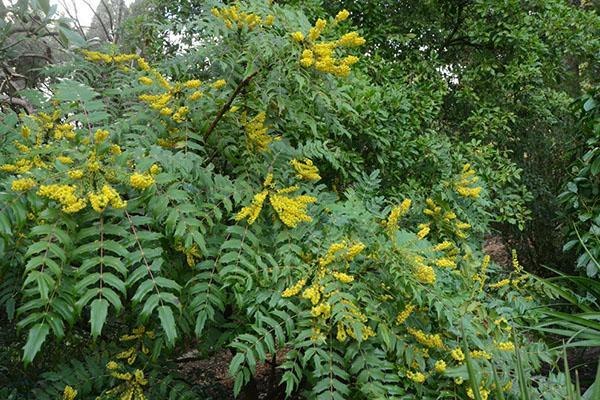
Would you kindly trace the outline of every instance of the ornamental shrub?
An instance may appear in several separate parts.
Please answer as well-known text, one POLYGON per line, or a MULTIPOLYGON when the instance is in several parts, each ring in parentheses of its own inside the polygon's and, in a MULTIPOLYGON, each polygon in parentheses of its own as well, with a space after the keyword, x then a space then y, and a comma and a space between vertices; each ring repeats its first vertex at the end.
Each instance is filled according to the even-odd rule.
POLYGON ((204 398, 181 380, 175 362, 190 351, 205 359, 226 348, 234 354, 229 367, 236 395, 250 390, 258 366, 283 351, 282 392, 309 398, 474 398, 519 397, 515 359, 527 366, 526 376, 538 382, 531 396, 562 399, 567 388, 558 375, 540 376, 541 363, 554 363, 554 352, 521 328, 537 322, 531 310, 545 293, 522 268, 516 256, 509 272, 497 266, 480 249, 490 219, 499 217, 493 177, 505 172, 493 168, 500 152, 475 142, 458 146, 432 131, 411 140, 404 165, 380 161, 387 170, 364 170, 368 159, 385 153, 387 136, 378 136, 378 119, 363 121, 356 93, 364 93, 369 115, 377 113, 377 99, 386 92, 372 87, 358 68, 362 36, 350 28, 346 10, 330 18, 309 18, 296 8, 250 2, 204 9, 197 22, 203 37, 185 54, 153 63, 136 54, 121 53, 114 48, 78 49, 72 64, 49 69, 50 91, 25 93, 36 109, 32 114, 3 111, 1 127, 0 296, 6 352, 2 361, 11 376, 0 393, 16 397, 55 398, 204 398), (21 360, 29 373, 13 366, 21 360))

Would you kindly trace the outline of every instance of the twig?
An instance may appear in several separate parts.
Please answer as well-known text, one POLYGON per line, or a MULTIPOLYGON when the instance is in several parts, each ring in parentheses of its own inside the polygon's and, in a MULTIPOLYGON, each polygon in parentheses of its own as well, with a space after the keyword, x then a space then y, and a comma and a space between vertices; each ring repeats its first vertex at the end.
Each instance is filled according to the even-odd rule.
POLYGON ((204 140, 206 141, 218 123, 222 118, 225 113, 230 109, 231 105, 235 99, 240 93, 245 86, 249 84, 252 79, 257 75, 259 71, 255 71, 255 72, 248 76, 239 83, 235 90, 230 96, 227 101, 219 111, 216 116, 207 130, 204 134, 204 140))
POLYGON ((26 110, 28 114, 33 114, 35 111, 34 107, 28 102, 24 99, 10 96, 2 95, 0 95, 0 103, 6 103, 22 107, 26 110))

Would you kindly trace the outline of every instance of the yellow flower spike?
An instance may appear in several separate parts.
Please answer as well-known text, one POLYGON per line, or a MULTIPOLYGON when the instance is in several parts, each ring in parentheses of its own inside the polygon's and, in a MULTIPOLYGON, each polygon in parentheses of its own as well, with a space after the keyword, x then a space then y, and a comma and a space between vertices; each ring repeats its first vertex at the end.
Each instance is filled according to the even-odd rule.
POLYGON ((302 32, 297 31, 292 33, 291 36, 294 41, 299 43, 303 41, 304 40, 304 36, 302 32))
POLYGON ((212 88, 217 90, 222 88, 226 85, 226 81, 222 79, 221 79, 212 83, 211 86, 212 88))
POLYGON ((497 289, 510 284, 510 279, 504 279, 500 281, 489 285, 489 288, 497 289))
POLYGON ((242 208, 242 210, 235 215, 234 220, 239 221, 245 218, 248 218, 248 224, 253 224, 258 217, 262 209, 265 200, 268 194, 268 189, 254 195, 251 205, 242 208))
POLYGON ((387 232, 390 237, 394 233, 397 228, 400 218, 407 214, 412 202, 410 199, 404 199, 401 204, 393 208, 390 213, 387 220, 384 224, 387 232))
POLYGON ((470 356, 475 359, 484 359, 491 360, 492 357, 491 354, 487 353, 486 351, 480 350, 474 350, 469 352, 470 356))
POLYGON ((363 243, 359 242, 347 248, 349 249, 345 257, 347 261, 352 261, 357 255, 363 251, 366 247, 363 243))
POLYGON ((185 106, 183 106, 178 108, 176 112, 173 114, 172 118, 174 122, 181 123, 185 121, 185 115, 189 112, 189 108, 185 106))
POLYGON ((417 266, 415 276, 421 283, 428 284, 432 285, 431 284, 435 283, 436 279, 436 275, 434 269, 431 267, 423 264, 417 266))
POLYGON ((151 85, 155 82, 152 79, 144 76, 141 77, 137 80, 142 84, 147 85, 151 85))
POLYGON ((337 13, 337 14, 335 18, 335 21, 339 23, 344 21, 348 18, 350 14, 348 10, 344 9, 337 13))
POLYGON ((334 277, 334 278, 343 283, 350 283, 354 281, 354 276, 345 273, 339 272, 335 272, 335 271, 330 274, 334 277))
POLYGON ((515 349, 514 343, 512 342, 506 341, 508 342, 502 342, 496 343, 496 346, 498 350, 508 352, 513 352, 515 349))
POLYGON ((271 15, 268 15, 264 20, 264 25, 269 26, 273 25, 273 24, 275 20, 275 16, 271 15))
POLYGON ((430 348, 434 348, 441 349, 445 348, 443 341, 440 334, 427 334, 420 330, 411 328, 407 328, 408 333, 412 335, 417 341, 424 346, 430 348))
POLYGON ((290 197, 279 194, 271 194, 269 197, 270 202, 280 219, 286 226, 294 228, 301 222, 309 222, 313 220, 307 213, 308 204, 314 203, 318 200, 315 197, 304 195, 294 197, 290 197))
POLYGON ((460 362, 464 361, 465 357, 465 356, 463 352, 460 348, 454 348, 450 353, 451 357, 455 360, 459 362, 460 362))
POLYGON ((160 114, 164 116, 169 116, 174 113, 173 112, 172 108, 168 107, 164 107, 160 109, 160 114))
POLYGON ((422 383, 426 380, 426 376, 422 373, 417 371, 418 372, 407 371, 406 376, 411 380, 417 383, 422 383))
POLYGON ((444 373, 447 367, 446 363, 442 360, 439 360, 435 362, 434 368, 436 372, 440 373, 444 373))
POLYGON ((243 122, 249 149, 253 151, 260 152, 264 151, 268 149, 268 145, 272 142, 272 138, 268 134, 268 127, 264 125, 266 118, 266 112, 261 112, 249 121, 243 122))
POLYGON ((76 397, 78 393, 79 392, 70 386, 68 385, 66 386, 65 386, 62 399, 65 400, 74 400, 76 397))
POLYGON ((420 229, 417 233, 417 237, 420 239, 424 239, 429 233, 430 232, 430 228, 429 224, 419 224, 418 228, 420 229))
POLYGON ((437 260, 436 259, 435 264, 439 267, 445 268, 449 268, 451 269, 456 268, 457 265, 456 262, 448 258, 441 258, 437 260))
POLYGON ((150 174, 153 175, 157 175, 161 170, 160 166, 156 164, 152 164, 152 165, 149 170, 150 174))
POLYGON ((154 184, 155 182, 154 178, 149 174, 141 174, 136 172, 130 176, 130 183, 131 187, 142 190, 146 189, 154 184))
POLYGON ((110 370, 114 370, 118 369, 119 366, 117 362, 113 361, 109 361, 106 366, 106 368, 110 370))
POLYGON ((282 297, 286 298, 296 296, 302 290, 306 283, 306 279, 301 279, 295 284, 291 287, 286 289, 282 292, 282 297))
POLYGON ((145 379, 144 375, 144 373, 142 370, 138 369, 136 369, 134 373, 134 375, 136 382, 140 385, 145 385, 149 382, 145 379))
POLYGON ((23 179, 19 179, 12 181, 11 186, 11 190, 16 191, 27 191, 31 189, 32 188, 37 186, 37 184, 33 179, 29 178, 21 178, 23 179))
POLYGON ((408 318, 412 313, 415 308, 415 306, 411 304, 407 304, 409 305, 406 305, 403 311, 399 313, 397 317, 396 318, 396 324, 398 325, 402 325, 408 318))
POLYGON ((192 80, 189 80, 187 81, 183 84, 185 88, 192 89, 198 88, 200 87, 202 83, 200 80, 196 79, 192 80))
POLYGON ((362 45, 366 42, 364 38, 363 38, 358 34, 359 33, 354 31, 343 35, 338 41, 338 45, 345 47, 357 47, 362 45))
POLYGON ((318 303, 321 297, 320 289, 319 285, 314 285, 305 289, 303 292, 301 297, 305 299, 310 300, 313 305, 319 304, 318 303))
POLYGON ((317 181, 321 179, 318 168, 314 166, 312 160, 306 158, 302 161, 294 159, 290 161, 290 163, 297 173, 297 177, 304 180, 313 181, 317 181))
POLYGON ((200 91, 196 91, 194 92, 187 98, 191 101, 195 101, 203 97, 204 93, 200 91))

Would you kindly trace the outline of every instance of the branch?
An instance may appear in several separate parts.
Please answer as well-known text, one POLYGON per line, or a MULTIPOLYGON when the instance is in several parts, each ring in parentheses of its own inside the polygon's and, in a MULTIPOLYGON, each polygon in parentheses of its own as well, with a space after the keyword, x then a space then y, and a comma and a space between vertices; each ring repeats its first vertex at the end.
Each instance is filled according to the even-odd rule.
MULTIPOLYGON (((106 35, 107 41, 112 41, 111 36, 105 25, 103 21, 94 8, 88 1, 84 0, 82 0, 90 9, 94 15, 98 20, 102 29, 106 35)), ((90 23, 90 29, 92 24, 93 23, 90 23)))
POLYGON ((231 105, 235 99, 240 93, 244 87, 248 85, 253 78, 257 75, 259 71, 256 71, 241 81, 238 85, 235 90, 230 96, 227 101, 219 111, 204 135, 204 140, 206 141, 218 123, 222 118, 225 113, 230 109, 231 105))
POLYGON ((0 103, 6 103, 22 107, 26 110, 28 114, 33 114, 35 111, 34 107, 28 102, 25 99, 13 97, 12 96, 0 95, 0 103))

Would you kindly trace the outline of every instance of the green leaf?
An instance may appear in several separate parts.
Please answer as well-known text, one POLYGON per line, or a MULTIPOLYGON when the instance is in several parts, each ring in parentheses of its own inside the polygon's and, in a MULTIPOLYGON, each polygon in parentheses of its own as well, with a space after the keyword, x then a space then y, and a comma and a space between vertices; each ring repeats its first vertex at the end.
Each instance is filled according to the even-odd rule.
POLYGON ((95 299, 91 304, 90 318, 92 338, 96 338, 101 334, 102 328, 106 320, 109 305, 108 301, 102 298, 103 299, 95 299))
POLYGON ((24 364, 27 365, 32 362, 34 358, 39 351, 46 338, 46 337, 49 332, 49 326, 43 322, 38 324, 31 328, 29 332, 27 341, 23 348, 24 352, 23 357, 24 364))
POLYGON ((167 337, 167 340, 170 346, 173 346, 177 337, 176 325, 172 311, 170 307, 163 305, 158 308, 158 312, 162 327, 167 337))

